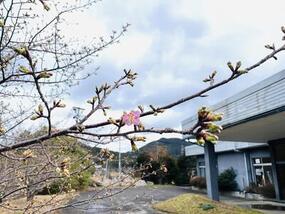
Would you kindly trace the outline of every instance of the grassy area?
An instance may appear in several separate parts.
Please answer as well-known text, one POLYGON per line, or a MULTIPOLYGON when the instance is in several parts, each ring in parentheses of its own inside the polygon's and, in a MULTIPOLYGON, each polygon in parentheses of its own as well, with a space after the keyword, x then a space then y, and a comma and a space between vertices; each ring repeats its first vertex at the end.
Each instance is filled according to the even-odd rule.
MULTIPOLYGON (((77 195, 78 194, 74 192, 72 193, 68 193, 56 195, 41 195, 35 196, 33 201, 28 202, 27 203, 26 198, 21 198, 13 200, 8 201, 10 202, 5 202, 1 204, 0 211, 1 214, 21 214, 25 212, 28 213, 42 213, 65 204, 77 195)), ((54 212, 50 212, 55 214, 60 213, 56 211, 54 212)))
POLYGON ((203 196, 192 194, 184 194, 167 200, 162 202, 157 203, 153 205, 153 208, 167 213, 186 214, 206 214, 204 213, 211 214, 218 214, 216 213, 223 214, 258 214, 262 213, 254 210, 241 208, 233 206, 220 202, 216 202, 209 199, 203 196))

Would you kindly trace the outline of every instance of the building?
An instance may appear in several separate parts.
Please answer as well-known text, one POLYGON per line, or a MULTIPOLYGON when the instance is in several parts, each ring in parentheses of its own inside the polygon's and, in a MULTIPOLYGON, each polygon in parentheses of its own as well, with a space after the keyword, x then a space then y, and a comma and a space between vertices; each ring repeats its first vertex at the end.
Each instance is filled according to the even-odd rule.
MULTIPOLYGON (((241 191, 245 190, 252 182, 259 186, 262 186, 266 184, 273 184, 272 169, 271 158, 269 148, 267 144, 252 143, 234 142, 219 142, 215 147, 215 151, 217 154, 218 172, 219 174, 225 170, 231 168, 233 168, 237 174, 236 180, 238 184, 238 189, 241 191)), ((197 161, 196 172, 198 176, 206 177, 206 175, 204 155, 204 151, 202 147, 197 145, 188 146, 185 151, 186 156, 197 156, 197 161)))
MULTIPOLYGON (((224 128, 220 136, 222 142, 218 143, 215 147, 207 143, 204 148, 196 145, 187 146, 185 150, 186 155, 197 156, 198 160, 197 167, 198 176, 207 174, 207 186, 217 191, 215 179, 217 173, 232 166, 238 174, 237 180, 239 187, 242 190, 252 182, 258 185, 263 185, 267 183, 273 183, 274 185, 277 199, 285 199, 285 70, 276 74, 241 92, 211 107, 212 110, 224 113, 224 118, 221 122, 224 128), (212 151, 210 147, 213 147, 212 151)), ((197 119, 196 114, 182 122, 182 128, 186 129, 192 126, 197 119)), ((184 136, 188 139, 192 136, 184 136)))

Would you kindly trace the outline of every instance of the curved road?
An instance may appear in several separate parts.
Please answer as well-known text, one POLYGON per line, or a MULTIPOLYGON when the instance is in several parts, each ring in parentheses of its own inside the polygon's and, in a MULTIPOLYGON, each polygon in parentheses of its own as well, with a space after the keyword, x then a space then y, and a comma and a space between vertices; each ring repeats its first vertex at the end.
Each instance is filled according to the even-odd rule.
MULTIPOLYGON (((120 214, 147 214, 162 213, 152 209, 151 205, 155 202, 165 200, 169 198, 174 197, 180 194, 189 193, 189 189, 188 188, 173 186, 145 186, 143 187, 133 187, 126 190, 110 198, 101 199, 88 203, 80 204, 73 207, 67 208, 62 211, 62 213, 67 214, 88 214, 86 213, 113 214, 115 213, 120 214)), ((77 202, 91 197, 94 195, 100 195, 99 193, 93 192, 86 192, 80 194, 73 202, 77 202)), ((113 190, 111 191, 115 192, 119 190, 119 189, 113 190)))
MULTIPOLYGON (((194 191, 188 187, 184 187, 172 186, 164 185, 166 186, 149 186, 133 187, 123 191, 120 193, 108 198, 92 201, 89 203, 83 203, 79 204, 80 200, 85 200, 93 196, 103 196, 102 193, 93 191, 89 192, 82 193, 71 202, 75 203, 73 207, 67 208, 61 211, 64 214, 122 214, 155 214, 162 213, 152 209, 152 204, 161 201, 174 197, 180 194, 187 193, 205 194, 205 193, 194 191)), ((259 210, 264 213, 269 214, 278 214, 285 213, 285 204, 271 201, 256 201, 247 199, 237 198, 226 196, 221 196, 221 201, 233 205, 249 208, 254 204, 264 206, 272 205, 278 207, 279 209, 264 210, 259 210), (283 208, 281 211, 279 208, 283 208)), ((114 193, 119 191, 121 189, 113 189, 108 193, 114 193)))

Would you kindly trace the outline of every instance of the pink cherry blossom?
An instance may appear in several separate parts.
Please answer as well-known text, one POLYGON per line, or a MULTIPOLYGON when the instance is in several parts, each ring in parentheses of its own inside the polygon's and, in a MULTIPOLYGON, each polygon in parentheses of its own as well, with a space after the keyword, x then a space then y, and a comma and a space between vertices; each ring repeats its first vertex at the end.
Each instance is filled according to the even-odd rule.
POLYGON ((127 124, 128 125, 139 125, 140 123, 140 111, 132 111, 128 113, 124 112, 123 116, 122 114, 122 119, 123 123, 127 124))

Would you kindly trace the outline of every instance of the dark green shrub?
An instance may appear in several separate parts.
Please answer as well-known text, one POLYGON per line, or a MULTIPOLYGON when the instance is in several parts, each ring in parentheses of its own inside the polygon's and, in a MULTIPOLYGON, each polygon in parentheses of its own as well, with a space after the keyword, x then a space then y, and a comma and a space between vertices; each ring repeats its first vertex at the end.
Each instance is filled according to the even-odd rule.
POLYGON ((183 185, 188 184, 189 178, 189 177, 186 173, 179 171, 175 177, 175 181, 174 179, 176 185, 183 185))
POLYGON ((83 172, 78 175, 76 175, 70 178, 70 185, 72 189, 79 190, 83 190, 87 188, 91 183, 92 182, 91 179, 91 173, 87 171, 85 171, 83 172))
POLYGON ((49 185, 44 187, 42 190, 43 191, 38 192, 39 195, 47 195, 56 194, 60 192, 68 190, 64 187, 64 183, 63 180, 57 180, 55 181, 54 181, 50 184, 49 185))
POLYGON ((175 159, 170 156, 168 156, 160 159, 160 163, 166 166, 167 170, 167 172, 161 174, 163 182, 169 184, 174 182, 176 177, 178 173, 177 165, 175 159))
POLYGON ((177 160, 177 171, 178 171, 175 176, 175 178, 174 180, 176 185, 188 185, 189 183, 189 178, 191 174, 191 173, 196 167, 196 159, 192 157, 180 156, 177 160))
POLYGON ((176 162, 176 160, 170 156, 163 156, 158 158, 160 159, 156 160, 151 160, 151 159, 148 155, 143 153, 143 154, 139 155, 137 162, 138 166, 143 165, 150 162, 151 167, 148 167, 143 173, 143 179, 146 181, 150 181, 154 183, 155 184, 169 184, 173 182, 178 173, 176 162), (167 171, 163 171, 161 168, 162 166, 166 166, 167 171))
POLYGON ((52 182, 47 186, 42 189, 42 191, 38 192, 38 194, 43 195, 47 195, 60 193, 60 192, 64 191, 66 192, 72 189, 77 190, 83 190, 90 186, 92 182, 91 177, 92 175, 90 171, 84 171, 80 173, 81 174, 70 176, 72 177, 61 179, 59 179, 52 182))
POLYGON ((223 191, 232 191, 236 190, 238 185, 235 179, 237 175, 236 174, 233 168, 232 167, 228 169, 227 169, 224 171, 219 175, 218 180, 219 189, 223 191))

